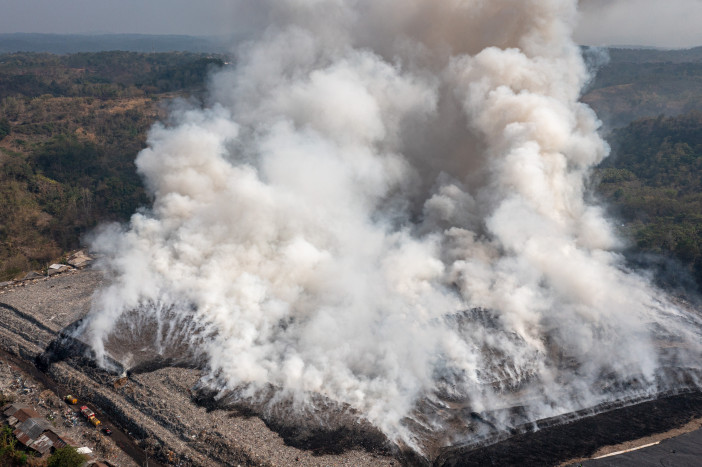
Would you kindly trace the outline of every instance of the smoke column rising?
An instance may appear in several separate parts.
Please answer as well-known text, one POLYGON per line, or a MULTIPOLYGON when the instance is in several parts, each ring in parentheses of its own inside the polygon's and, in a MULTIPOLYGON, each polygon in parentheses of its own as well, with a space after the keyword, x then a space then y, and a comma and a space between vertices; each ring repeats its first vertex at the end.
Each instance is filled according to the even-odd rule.
MULTIPOLYGON (((270 386, 304 406, 314 393, 357 409, 392 439, 415 446, 416 437, 409 425, 421 400, 462 400, 475 412, 522 406, 531 421, 621 398, 651 395, 680 383, 660 376, 666 366, 699 369, 700 318, 675 307, 642 277, 623 268, 616 237, 601 208, 585 203, 585 185, 589 172, 608 152, 592 110, 577 101, 588 75, 578 48, 571 39, 578 2, 565 0, 288 0, 264 2, 271 23, 259 38, 241 47, 237 65, 213 75, 207 107, 175 109, 168 123, 154 126, 136 164, 155 200, 151 209, 134 215, 127 229, 106 229, 97 238, 93 247, 106 253, 106 266, 115 280, 95 296, 93 310, 82 331, 100 357, 107 354, 116 335, 137 337, 146 322, 158 327, 150 353, 183 347, 206 363, 206 382, 222 392, 235 390, 243 400, 270 386), (657 342, 673 338, 678 345, 661 350, 657 342)), ((128 366, 133 356, 123 352, 118 357, 128 366)))

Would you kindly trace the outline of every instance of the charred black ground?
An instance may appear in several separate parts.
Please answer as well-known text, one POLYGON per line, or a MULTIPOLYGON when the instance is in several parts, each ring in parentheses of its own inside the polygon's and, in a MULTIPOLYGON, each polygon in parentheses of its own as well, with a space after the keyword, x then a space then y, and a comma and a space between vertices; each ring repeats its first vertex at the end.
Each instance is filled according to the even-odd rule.
POLYGON ((585 458, 593 455, 601 447, 620 443, 667 431, 684 425, 695 418, 702 417, 702 393, 697 391, 680 394, 670 395, 654 400, 579 419, 565 424, 555 424, 556 420, 547 420, 536 423, 531 432, 514 435, 510 438, 490 446, 463 448, 459 447, 446 449, 435 461, 434 466, 492 466, 515 465, 546 466, 556 465, 570 459, 585 458))

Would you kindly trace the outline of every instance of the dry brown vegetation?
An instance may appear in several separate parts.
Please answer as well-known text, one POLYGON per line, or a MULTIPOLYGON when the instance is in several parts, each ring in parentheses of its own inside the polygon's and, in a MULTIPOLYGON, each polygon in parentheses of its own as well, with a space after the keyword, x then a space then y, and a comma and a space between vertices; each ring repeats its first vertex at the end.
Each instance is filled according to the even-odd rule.
POLYGON ((139 150, 144 147, 146 131, 156 119, 164 115, 162 101, 190 92, 198 92, 209 68, 221 64, 221 60, 194 54, 142 54, 122 52, 56 56, 48 54, 16 54, 0 55, 0 282, 20 277, 29 270, 45 268, 68 250, 78 247, 82 236, 102 221, 124 221, 140 206, 148 202, 133 162, 139 150))

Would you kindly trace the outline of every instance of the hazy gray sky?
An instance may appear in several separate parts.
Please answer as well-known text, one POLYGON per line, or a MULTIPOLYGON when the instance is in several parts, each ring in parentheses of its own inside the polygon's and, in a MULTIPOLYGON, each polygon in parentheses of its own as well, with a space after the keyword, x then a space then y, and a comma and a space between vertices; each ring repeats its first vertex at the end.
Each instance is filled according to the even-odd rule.
MULTIPOLYGON (((0 0, 0 33, 17 32, 78 33, 139 33, 162 34, 216 35, 240 32, 257 24, 251 18, 260 0, 28 0, 0 0)), ((702 45, 702 0, 581 0, 582 18, 576 37, 580 42, 595 45, 648 45, 668 47, 682 47, 702 45)))
POLYGON ((246 28, 251 24, 250 17, 256 8, 257 0, 0 0, 0 33, 25 32, 68 33, 127 33, 209 35, 231 34, 246 28))
POLYGON ((581 22, 575 38, 580 42, 592 45, 648 45, 664 47, 679 47, 702 46, 702 0, 581 0, 581 22))

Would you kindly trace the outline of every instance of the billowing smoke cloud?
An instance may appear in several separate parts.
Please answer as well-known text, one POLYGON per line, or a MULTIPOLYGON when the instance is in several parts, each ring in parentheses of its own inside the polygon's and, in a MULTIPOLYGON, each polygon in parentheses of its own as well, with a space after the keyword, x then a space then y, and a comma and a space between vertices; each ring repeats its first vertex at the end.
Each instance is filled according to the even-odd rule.
MULTIPOLYGON (((175 109, 168 123, 154 126, 136 164, 155 200, 151 209, 134 215, 127 230, 102 232, 94 246, 105 252, 113 283, 98 293, 83 333, 101 357, 108 351, 128 365, 138 363, 138 352, 187 355, 204 363, 207 383, 244 399, 270 387, 304 405, 313 393, 357 409, 393 439, 412 445, 418 441, 412 427, 421 401, 459 401, 476 413, 519 406, 530 420, 596 405, 602 401, 654 394, 678 385, 701 351, 700 318, 671 304, 641 276, 625 269, 616 250, 618 242, 600 208, 584 202, 587 174, 607 153, 594 113, 577 99, 588 74, 572 36, 577 1, 557 0, 286 0, 266 3, 271 24, 261 38, 242 47, 236 67, 217 73, 211 80, 211 102, 204 108, 175 109)), ((432 425, 423 414, 423 430, 432 425)))

